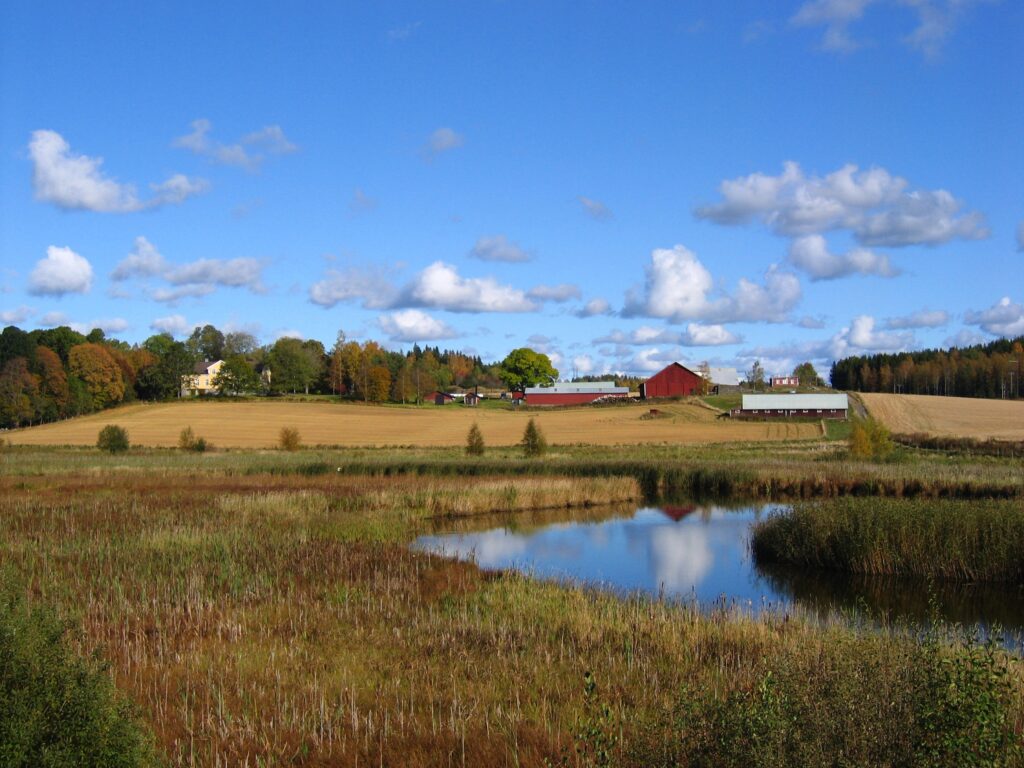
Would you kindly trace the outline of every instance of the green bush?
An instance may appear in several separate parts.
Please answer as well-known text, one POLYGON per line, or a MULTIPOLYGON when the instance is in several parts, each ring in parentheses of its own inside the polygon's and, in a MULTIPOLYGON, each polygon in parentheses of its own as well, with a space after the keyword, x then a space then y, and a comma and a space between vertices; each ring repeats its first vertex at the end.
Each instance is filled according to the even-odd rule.
POLYGON ((130 446, 127 430, 122 427, 115 425, 107 425, 99 433, 96 445, 99 449, 107 451, 111 453, 119 453, 127 451, 130 446))
POLYGON ((894 447, 889 431, 880 423, 873 419, 855 420, 850 432, 850 455, 855 458, 870 459, 884 459, 892 454, 894 447))
POLYGON ((466 454, 473 456, 482 456, 485 452, 485 445, 483 437, 478 425, 474 422, 467 435, 466 454))
POLYGON ((65 641, 67 626, 44 610, 28 608, 6 590, 0 593, 0 765, 12 768, 63 768, 74 766, 107 766, 116 767, 159 765, 150 736, 139 722, 131 707, 116 691, 109 676, 96 661, 81 659, 69 650, 65 641))
POLYGON ((191 427, 188 426, 181 431, 179 436, 178 447, 183 450, 187 450, 200 453, 204 452, 212 446, 202 437, 196 437, 191 427))
POLYGON ((547 446, 545 439, 540 429, 531 417, 527 425, 520 443, 524 456, 530 458, 542 456, 546 452, 547 446))

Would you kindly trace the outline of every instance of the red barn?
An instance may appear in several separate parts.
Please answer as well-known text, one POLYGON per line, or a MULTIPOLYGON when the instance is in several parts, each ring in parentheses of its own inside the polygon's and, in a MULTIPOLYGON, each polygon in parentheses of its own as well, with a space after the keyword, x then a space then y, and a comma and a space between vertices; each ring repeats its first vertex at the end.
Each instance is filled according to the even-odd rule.
POLYGON ((703 394, 704 379, 699 375, 676 361, 648 379, 640 385, 640 394, 642 398, 683 397, 703 394))

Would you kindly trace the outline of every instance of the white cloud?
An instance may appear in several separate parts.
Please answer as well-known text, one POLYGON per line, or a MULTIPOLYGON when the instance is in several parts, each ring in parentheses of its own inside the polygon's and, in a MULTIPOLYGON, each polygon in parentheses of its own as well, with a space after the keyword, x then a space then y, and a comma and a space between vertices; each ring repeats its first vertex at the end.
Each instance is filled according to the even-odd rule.
POLYGON ((48 327, 66 325, 68 321, 68 317, 65 313, 57 311, 53 311, 46 313, 40 320, 41 327, 48 327))
POLYGON ((961 17, 970 6, 976 4, 979 0, 898 0, 884 4, 878 0, 807 0, 790 20, 797 26, 823 26, 824 30, 821 46, 824 50, 843 53, 847 53, 861 47, 862 43, 851 36, 849 27, 863 17, 865 12, 870 6, 895 5, 910 7, 917 15, 916 26, 903 40, 906 44, 922 53, 927 58, 935 58, 952 34, 961 17))
POLYGON ((966 329, 962 329, 954 335, 948 337, 943 341, 943 346, 947 348, 964 348, 984 344, 990 339, 977 332, 966 329))
POLYGON ((698 217, 726 225, 744 224, 757 219, 777 234, 793 237, 820 233, 831 230, 849 230, 861 244, 886 246, 937 245, 956 239, 981 239, 990 235, 983 216, 976 212, 962 212, 963 204, 945 190, 911 190, 907 181, 879 167, 862 171, 850 163, 825 177, 805 176, 798 163, 786 162, 782 174, 774 177, 759 173, 721 182, 719 188, 723 201, 715 204, 699 207, 695 212, 698 217))
POLYGON ((393 342, 414 342, 455 338, 459 334, 443 322, 417 309, 406 309, 378 317, 378 324, 393 342))
POLYGON ((289 141, 279 125, 271 125, 246 135, 239 142, 232 144, 225 144, 211 138, 209 134, 212 128, 212 123, 203 117, 190 123, 191 132, 174 140, 172 146, 185 149, 219 164, 239 167, 255 171, 265 159, 264 152, 271 154, 288 154, 297 151, 298 147, 289 141))
POLYGON ((386 274, 376 269, 361 269, 352 267, 343 270, 329 269, 323 279, 313 284, 310 289, 310 301, 326 308, 331 308, 337 304, 354 300, 362 300, 363 308, 380 309, 391 306, 395 291, 386 274))
POLYGON ((427 141, 424 150, 426 157, 430 158, 434 158, 442 154, 463 146, 465 142, 464 136, 447 127, 441 127, 432 132, 427 141))
POLYGON ((211 284, 187 284, 171 288, 157 288, 149 291, 149 297, 158 302, 172 304, 172 305, 185 298, 200 298, 212 294, 215 290, 215 286, 211 284))
POLYGON ((167 316, 154 319, 150 324, 150 328, 161 333, 167 333, 176 337, 182 336, 191 332, 192 328, 184 316, 177 314, 167 316))
POLYGON ((1024 305, 1011 301, 1009 297, 1003 297, 1000 301, 988 309, 980 311, 973 311, 965 313, 965 322, 972 325, 976 325, 986 332, 997 336, 1010 337, 1024 335, 1024 305))
POLYGON ((935 328, 947 325, 950 319, 949 313, 942 310, 922 310, 905 316, 887 318, 884 324, 885 329, 898 330, 924 328, 935 328))
POLYGON ((264 290, 261 280, 265 263, 259 259, 243 257, 226 260, 216 259, 201 259, 172 268, 166 271, 163 276, 172 285, 205 285, 233 287, 246 287, 255 292, 260 292, 264 290))
POLYGON ((95 328, 101 329, 105 334, 120 333, 127 330, 131 327, 129 322, 123 318, 118 318, 103 318, 94 320, 87 325, 83 324, 79 326, 71 326, 77 330, 84 333, 95 328))
POLYGON ((825 30, 821 45, 824 50, 839 52, 848 52, 860 47, 860 43, 851 38, 848 31, 849 25, 862 17, 866 8, 878 0, 811 0, 802 5, 791 19, 792 24, 803 26, 824 26, 825 30))
POLYGON ((805 329, 822 329, 826 327, 826 321, 822 318, 817 318, 810 316, 803 316, 797 323, 798 326, 805 329))
POLYGON ((587 302, 585 305, 574 312, 577 317, 584 318, 602 315, 607 315, 611 314, 611 308, 609 302, 602 298, 594 298, 587 302))
POLYGON ((720 325, 704 325, 696 323, 689 323, 679 343, 685 346, 719 346, 740 343, 743 339, 720 325))
POLYGON ((853 319, 847 338, 850 345, 859 349, 874 351, 895 351, 905 349, 913 343, 913 335, 908 333, 875 331, 876 319, 867 315, 862 315, 853 319))
POLYGON ((484 236, 479 238, 469 254, 470 256, 484 261, 499 262, 525 262, 531 260, 531 254, 523 249, 517 244, 510 241, 503 233, 492 236, 484 236))
POLYGON ((0 311, 0 322, 7 324, 11 324, 16 325, 24 322, 36 312, 27 306, 22 305, 14 309, 8 310, 0 311))
POLYGON ((103 175, 101 168, 103 159, 72 154, 69 145, 61 135, 52 130, 35 130, 29 144, 29 151, 33 164, 33 182, 36 199, 54 204, 63 209, 123 213, 158 207, 165 204, 181 202, 188 197, 203 191, 207 188, 206 182, 176 174, 163 183, 151 185, 156 195, 148 201, 140 200, 133 185, 119 183, 103 175))
POLYGON ((134 277, 150 277, 160 274, 166 267, 166 262, 155 246, 142 236, 135 238, 133 250, 116 267, 111 275, 111 280, 122 281, 134 277))
POLYGON ((574 299, 578 299, 582 296, 579 287, 573 284, 559 284, 557 285, 539 285, 534 287, 529 290, 527 295, 531 298, 540 301, 549 301, 559 303, 565 302, 574 299))
POLYGON ((29 278, 29 292, 36 295, 45 295, 60 296, 70 293, 86 293, 91 289, 93 270, 88 260, 68 247, 48 246, 46 257, 37 263, 29 278))
POLYGON ((605 204, 600 201, 583 196, 579 196, 578 200, 586 214, 596 220, 603 221, 613 218, 613 213, 605 204))
POLYGON ((595 366, 593 359, 588 355, 583 354, 572 358, 572 363, 573 369, 576 375, 586 375, 590 373, 594 370, 595 366))
POLYGON ((891 266, 888 256, 875 253, 865 248, 855 248, 845 254, 834 254, 829 251, 824 236, 815 234, 798 237, 791 243, 789 251, 789 262, 794 266, 808 273, 813 281, 836 279, 855 274, 894 277, 900 273, 891 266))
POLYGON ((425 307, 457 312, 530 312, 540 307, 521 290, 500 284, 491 277, 479 278, 462 278, 454 266, 438 261, 425 268, 403 291, 395 303, 395 307, 425 307))
POLYGON ((714 286, 712 275, 692 252, 680 244, 670 249, 655 249, 651 255, 651 263, 646 269, 646 281, 643 291, 631 290, 627 295, 623 317, 646 316, 667 319, 672 322, 699 320, 714 323, 749 321, 781 322, 801 298, 801 286, 796 276, 771 267, 766 273, 763 286, 741 278, 734 295, 711 298, 710 294, 714 286))
POLYGON ((378 205, 377 199, 371 197, 364 192, 362 188, 356 186, 348 204, 349 211, 354 214, 370 212, 376 209, 378 205))
POLYGON ((665 350, 655 347, 637 351, 631 358, 620 362, 624 370, 633 373, 648 373, 661 371, 668 364, 676 361, 677 356, 673 350, 665 350))

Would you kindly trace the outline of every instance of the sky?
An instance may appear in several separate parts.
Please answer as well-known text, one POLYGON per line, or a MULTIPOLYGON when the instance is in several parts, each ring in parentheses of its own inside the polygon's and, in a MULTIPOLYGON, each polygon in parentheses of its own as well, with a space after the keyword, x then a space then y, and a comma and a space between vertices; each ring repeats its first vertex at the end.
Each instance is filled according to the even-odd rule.
POLYGON ((252 333, 265 344, 285 335, 319 339, 329 348, 339 333, 405 351, 415 343, 469 351, 491 362, 524 345, 549 354, 562 375, 653 372, 674 361, 786 373, 806 359, 825 373, 832 361, 849 355, 966 345, 1024 334, 1024 3, 1007 0, 876 0, 608 2, 227 2, 67 3, 40 1, 4 3, 0 15, 0 323, 28 329, 67 324, 137 343, 160 331, 183 339, 199 324, 252 333))

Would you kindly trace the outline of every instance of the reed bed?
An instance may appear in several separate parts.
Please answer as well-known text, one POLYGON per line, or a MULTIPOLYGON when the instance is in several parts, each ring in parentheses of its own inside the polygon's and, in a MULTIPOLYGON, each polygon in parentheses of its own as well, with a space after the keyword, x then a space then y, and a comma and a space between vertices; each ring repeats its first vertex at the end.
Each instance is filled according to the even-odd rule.
POLYGON ((945 712, 940 671, 977 657, 974 645, 925 645, 900 632, 858 633, 838 620, 824 626, 791 614, 752 618, 724 607, 708 616, 688 606, 541 583, 513 574, 485 574, 474 566, 408 550, 407 542, 445 515, 506 514, 631 498, 640 492, 634 478, 307 474, 211 474, 131 471, 3 478, 0 500, 0 563, 28 607, 51 607, 82 627, 69 641, 80 655, 101 654, 117 686, 137 706, 169 765, 258 765, 592 765, 602 758, 624 765, 910 765, 943 732, 971 738, 1009 765, 1023 764, 1011 743, 1024 732, 1024 671, 1020 660, 993 648, 978 668, 995 673, 998 686, 975 680, 979 701, 989 702, 980 719, 935 719, 930 712, 945 712))
POLYGON ((857 499, 841 499, 795 504, 789 512, 775 514, 755 525, 752 542, 754 553, 759 558, 769 561, 846 571, 859 574, 905 576, 963 581, 1000 581, 1024 584, 1024 504, 1020 500, 1000 501, 857 499))

